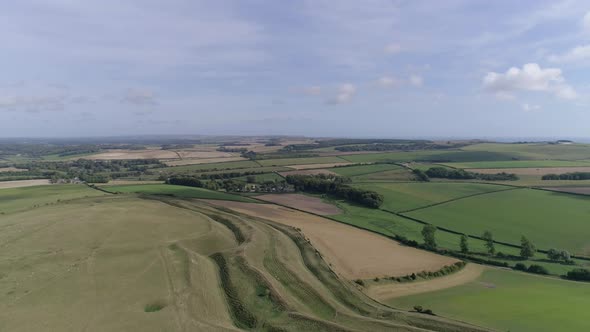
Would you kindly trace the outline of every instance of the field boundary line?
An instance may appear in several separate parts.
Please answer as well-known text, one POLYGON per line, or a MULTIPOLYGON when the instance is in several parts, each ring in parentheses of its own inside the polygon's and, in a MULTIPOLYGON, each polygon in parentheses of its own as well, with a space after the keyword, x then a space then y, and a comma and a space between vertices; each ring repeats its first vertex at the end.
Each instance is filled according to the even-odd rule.
POLYGON ((395 212, 400 214, 407 213, 436 206, 456 201, 473 197, 483 195, 489 194, 506 191, 516 190, 520 189, 524 189, 523 187, 513 188, 515 187, 511 187, 509 188, 501 189, 487 192, 483 192, 455 198, 444 201, 431 204, 411 209, 395 212))

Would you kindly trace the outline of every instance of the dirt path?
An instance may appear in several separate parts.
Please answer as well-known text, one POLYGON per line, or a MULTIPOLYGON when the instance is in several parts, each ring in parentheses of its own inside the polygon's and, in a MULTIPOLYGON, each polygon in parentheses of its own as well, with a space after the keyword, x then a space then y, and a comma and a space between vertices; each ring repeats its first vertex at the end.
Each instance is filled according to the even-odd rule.
POLYGON ((430 280, 417 282, 405 283, 392 283, 373 286, 368 289, 366 293, 371 297, 379 301, 384 301, 399 297, 434 291, 458 286, 474 280, 480 276, 484 269, 482 265, 472 263, 468 263, 465 268, 458 272, 450 275, 430 280))
POLYGON ((25 187, 43 185, 49 185, 51 181, 44 179, 41 179, 37 180, 28 180, 10 181, 6 181, 0 182, 0 189, 13 188, 25 187))

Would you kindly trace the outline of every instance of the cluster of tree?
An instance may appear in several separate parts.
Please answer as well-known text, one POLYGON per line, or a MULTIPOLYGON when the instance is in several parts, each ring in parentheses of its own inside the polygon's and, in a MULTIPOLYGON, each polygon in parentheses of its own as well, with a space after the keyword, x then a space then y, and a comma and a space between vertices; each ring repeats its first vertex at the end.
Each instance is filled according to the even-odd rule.
POLYGON ((160 146, 162 150, 169 150, 186 149, 192 148, 195 146, 192 144, 164 144, 160 146))
POLYGON ((581 281, 590 281, 590 270, 582 268, 577 268, 567 272, 567 273, 565 277, 568 279, 572 280, 581 281))
POLYGON ((542 176, 542 180, 586 180, 590 179, 590 172, 571 172, 573 173, 553 174, 547 174, 542 176))
POLYGON ((518 176, 516 174, 508 173, 503 172, 495 174, 487 174, 471 172, 460 169, 450 169, 443 167, 432 167, 425 172, 428 177, 435 178, 460 179, 475 179, 487 181, 513 181, 518 180, 518 176))
POLYGON ((561 262, 570 263, 572 262, 570 253, 568 251, 564 250, 560 250, 553 248, 552 248, 547 251, 547 257, 551 260, 557 262, 561 262))
POLYGON ((222 152, 235 153, 244 153, 248 152, 248 149, 244 147, 245 148, 230 148, 223 146, 220 147, 215 150, 222 152))
POLYGON ((412 172, 418 181, 427 182, 431 181, 427 174, 423 171, 419 169, 413 169, 412 172))
POLYGON ((525 264, 521 263, 517 263, 516 265, 515 263, 514 269, 517 270, 530 273, 545 275, 549 275, 549 271, 544 267, 536 264, 531 264, 528 268, 525 264))
POLYGON ((218 173, 212 174, 204 173, 199 176, 203 179, 219 180, 239 177, 246 176, 250 176, 259 174, 263 174, 266 172, 260 171, 247 171, 245 172, 234 172, 218 173))
POLYGON ((303 144, 298 144, 288 145, 281 149, 281 151, 293 152, 294 151, 300 151, 313 149, 330 147, 334 147, 350 145, 358 145, 381 144, 405 144, 432 143, 431 141, 421 140, 392 139, 391 139, 329 139, 325 140, 318 140, 313 143, 303 144))
POLYGON ((171 177, 166 180, 166 184, 177 185, 187 186, 194 187, 204 187, 203 182, 198 179, 194 177, 171 177))
POLYGON ((286 182, 294 186, 296 190, 309 192, 326 194, 368 207, 373 208, 377 208, 383 204, 383 196, 375 192, 352 187, 346 184, 346 183, 350 182, 350 179, 333 175, 320 174, 318 175, 288 175, 286 178, 286 182))
POLYGON ((376 143, 360 145, 356 145, 338 146, 333 149, 344 152, 361 151, 403 151, 426 150, 434 150, 447 149, 458 148, 465 145, 457 143, 455 144, 440 144, 428 142, 414 142, 409 144, 391 143, 376 143))

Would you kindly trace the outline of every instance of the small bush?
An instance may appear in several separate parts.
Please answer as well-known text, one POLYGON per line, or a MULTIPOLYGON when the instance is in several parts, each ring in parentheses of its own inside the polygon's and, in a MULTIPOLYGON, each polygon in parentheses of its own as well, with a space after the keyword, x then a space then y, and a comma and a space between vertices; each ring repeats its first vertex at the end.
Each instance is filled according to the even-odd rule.
POLYGON ((527 269, 526 265, 522 263, 517 263, 516 265, 515 263, 514 269, 517 270, 522 271, 526 271, 527 269))
POLYGON ((531 264, 527 270, 527 272, 532 273, 545 275, 549 274, 548 270, 544 267, 539 265, 531 264))
POLYGON ((365 285, 364 281, 360 279, 356 279, 354 282, 359 285, 361 286, 365 286, 365 285))
POLYGON ((148 304, 146 304, 144 308, 144 312, 156 312, 161 310, 166 307, 166 304, 161 301, 156 301, 156 302, 148 304))
POLYGON ((416 306, 414 306, 413 309, 417 312, 421 313, 423 311, 423 307, 418 305, 416 306))
POLYGON ((566 278, 573 280, 582 281, 590 281, 590 270, 581 268, 577 268, 570 271, 566 274, 566 278))

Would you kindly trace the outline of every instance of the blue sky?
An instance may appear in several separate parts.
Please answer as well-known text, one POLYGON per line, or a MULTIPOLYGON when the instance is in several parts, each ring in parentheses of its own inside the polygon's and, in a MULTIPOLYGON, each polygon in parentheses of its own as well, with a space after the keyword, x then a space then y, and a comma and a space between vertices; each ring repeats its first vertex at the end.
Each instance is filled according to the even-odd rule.
POLYGON ((590 3, 586 1, 507 1, 447 0, 443 1, 327 0, 291 1, 231 0, 129 0, 125 1, 23 0, 3 3, 0 13, 0 136, 91 136, 155 134, 274 134, 320 136, 402 137, 590 137, 590 3))

